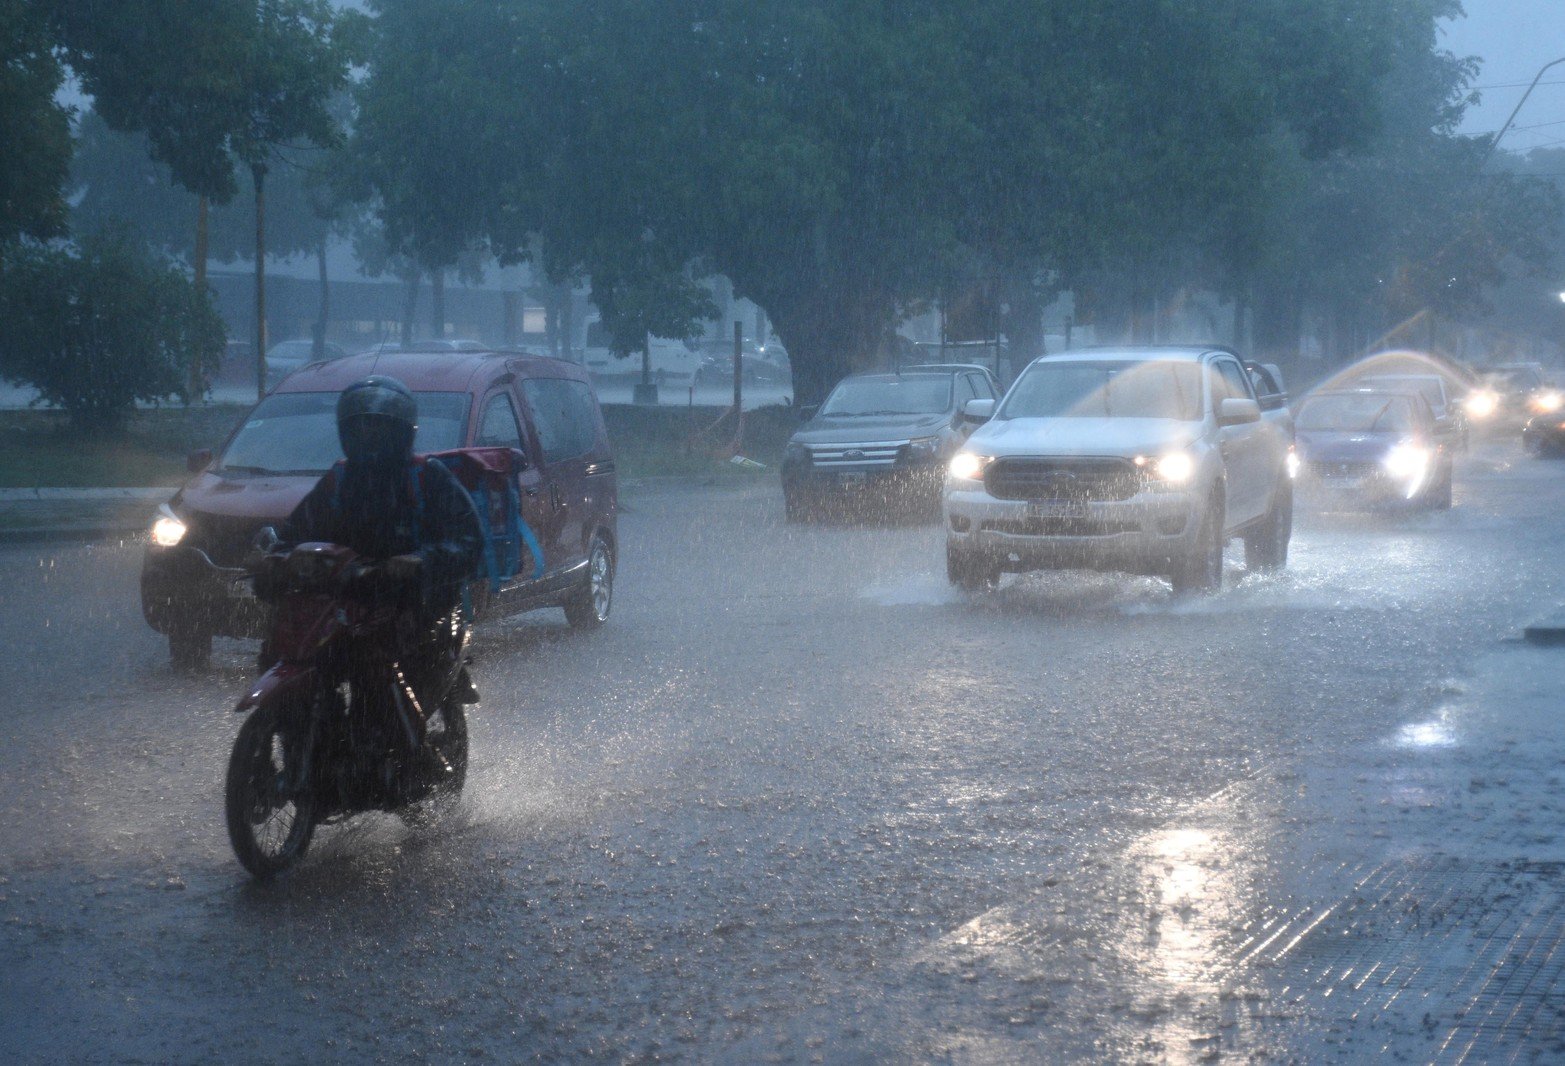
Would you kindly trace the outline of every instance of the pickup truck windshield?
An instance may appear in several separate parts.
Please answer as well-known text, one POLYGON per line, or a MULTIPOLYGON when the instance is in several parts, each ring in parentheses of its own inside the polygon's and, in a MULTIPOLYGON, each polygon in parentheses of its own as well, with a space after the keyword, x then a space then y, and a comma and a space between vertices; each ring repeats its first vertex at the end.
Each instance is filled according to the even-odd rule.
POLYGON ((1352 395, 1321 396, 1306 400, 1297 413, 1296 428, 1301 431, 1328 431, 1374 433, 1409 432, 1413 427, 1412 403, 1406 397, 1366 394, 1352 395))
POLYGON ((996 417, 1000 419, 1029 418, 1144 418, 1195 421, 1203 417, 1202 366, 1193 362, 1155 361, 1139 363, 1116 361, 1094 362, 1070 362, 1034 364, 1016 383, 996 417))
MULTIPOLYGON (((265 474, 323 474, 342 455, 335 421, 336 392, 273 394, 256 407, 223 454, 219 469, 234 473, 265 474)), ((462 447, 470 399, 466 393, 416 392, 419 422, 414 448, 421 453, 462 447)))
POLYGON ((819 415, 843 417, 880 415, 937 414, 950 410, 952 401, 952 377, 945 375, 923 375, 898 378, 875 378, 845 379, 835 388, 819 410, 819 415))

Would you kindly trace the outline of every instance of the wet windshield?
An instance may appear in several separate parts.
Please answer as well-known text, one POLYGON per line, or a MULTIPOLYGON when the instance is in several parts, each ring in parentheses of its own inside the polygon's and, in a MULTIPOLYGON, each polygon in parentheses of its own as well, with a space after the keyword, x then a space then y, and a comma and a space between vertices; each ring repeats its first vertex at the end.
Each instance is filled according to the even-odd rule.
POLYGON ((841 417, 884 415, 937 414, 949 410, 951 405, 952 377, 926 375, 897 378, 852 378, 842 381, 821 407, 820 414, 841 417))
POLYGON ((1359 379, 1363 386, 1391 391, 1416 391, 1421 393, 1435 411, 1440 412, 1445 406, 1445 394, 1442 381, 1438 378, 1430 376, 1372 376, 1359 379))
POLYGON ((1405 397, 1369 393, 1358 395, 1336 395, 1311 398, 1300 407, 1296 420, 1298 430, 1379 433, 1406 432, 1413 428, 1412 402, 1405 397))
POLYGON ((1016 384, 996 417, 1001 418, 1144 418, 1194 421, 1202 417, 1201 365, 1191 362, 1157 361, 1139 363, 1124 361, 1082 362, 1041 363, 1030 368, 1016 384))
MULTIPOLYGON (((336 392, 279 393, 268 397, 259 404, 225 451, 219 469, 233 473, 322 474, 342 455, 335 423, 336 392)), ((421 453, 446 450, 462 446, 470 398, 466 393, 417 393, 419 420, 415 449, 421 453)))

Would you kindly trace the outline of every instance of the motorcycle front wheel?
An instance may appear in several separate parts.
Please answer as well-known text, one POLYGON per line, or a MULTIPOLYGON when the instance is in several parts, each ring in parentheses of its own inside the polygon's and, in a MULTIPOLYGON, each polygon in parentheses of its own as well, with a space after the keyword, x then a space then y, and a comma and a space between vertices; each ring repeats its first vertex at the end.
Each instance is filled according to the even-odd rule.
POLYGON ((227 772, 225 799, 226 826, 237 858, 249 873, 262 881, 288 869, 304 858, 315 829, 315 797, 308 787, 295 788, 284 756, 285 738, 278 713, 274 707, 261 707, 251 713, 241 728, 233 746, 227 772))
POLYGON ((468 759, 468 732, 464 704, 453 695, 446 700, 441 709, 428 720, 428 742, 444 759, 451 771, 444 779, 435 784, 428 795, 398 812, 407 824, 416 828, 425 828, 449 814, 458 804, 465 783, 468 759))

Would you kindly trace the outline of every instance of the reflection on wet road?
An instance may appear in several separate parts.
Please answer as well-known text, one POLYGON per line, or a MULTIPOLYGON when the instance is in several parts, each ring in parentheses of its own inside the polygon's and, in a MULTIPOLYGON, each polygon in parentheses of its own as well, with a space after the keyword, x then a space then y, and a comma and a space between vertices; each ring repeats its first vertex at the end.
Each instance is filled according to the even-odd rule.
MULTIPOLYGON (((0 783, 0 996, 19 1006, 0 1030, 7 1058, 456 1057, 932 1058, 1203 1058, 1216 1047, 1289 1049, 1294 1038, 1267 1007, 1280 992, 1247 975, 1248 959, 1280 950, 1319 918, 1287 871, 1298 845, 1278 825, 1305 768, 1344 750, 1365 761, 1447 750, 1464 735, 1450 693, 1473 663, 1565 592, 1559 568, 1565 467, 1527 462, 1496 444, 1465 463, 1452 513, 1404 517, 1304 516, 1287 573, 1253 578, 1231 565, 1227 590, 1211 600, 1176 601, 1161 581, 1077 573, 1011 578, 992 596, 951 593, 935 526, 786 526, 776 488, 630 493, 615 620, 585 637, 543 614, 486 627, 475 646, 484 701, 473 723, 473 767, 463 814, 449 832, 421 837, 388 820, 323 833, 304 870, 275 888, 244 884, 218 818, 222 766, 253 647, 224 642, 210 676, 175 678, 135 610, 135 546, 2 553, 0 699, 14 755, 0 783)), ((1347 870, 1375 845, 1355 839, 1321 869, 1347 870)))

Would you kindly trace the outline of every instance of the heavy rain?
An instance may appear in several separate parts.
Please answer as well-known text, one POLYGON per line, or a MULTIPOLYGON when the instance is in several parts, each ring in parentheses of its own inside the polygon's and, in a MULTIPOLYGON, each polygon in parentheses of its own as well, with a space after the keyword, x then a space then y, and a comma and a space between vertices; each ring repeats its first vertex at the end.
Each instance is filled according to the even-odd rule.
POLYGON ((0 0, 0 866, 0 1058, 7 1062, 589 1061, 860 1062, 1552 1061, 1565 1056, 1565 218, 1565 14, 1543 0, 977 0, 916 5, 781 0, 722 6, 661 0, 0 0))

